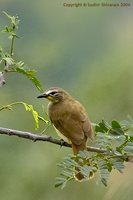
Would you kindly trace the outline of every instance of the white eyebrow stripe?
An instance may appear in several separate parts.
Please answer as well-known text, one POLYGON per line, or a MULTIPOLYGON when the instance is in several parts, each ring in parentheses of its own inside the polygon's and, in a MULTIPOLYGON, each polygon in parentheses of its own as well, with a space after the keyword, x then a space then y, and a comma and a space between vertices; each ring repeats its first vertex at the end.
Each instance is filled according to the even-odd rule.
POLYGON ((49 91, 46 92, 47 95, 51 93, 50 89, 49 91))
POLYGON ((52 92, 58 92, 55 90, 49 90, 47 91, 46 92, 47 96, 48 95, 52 92))

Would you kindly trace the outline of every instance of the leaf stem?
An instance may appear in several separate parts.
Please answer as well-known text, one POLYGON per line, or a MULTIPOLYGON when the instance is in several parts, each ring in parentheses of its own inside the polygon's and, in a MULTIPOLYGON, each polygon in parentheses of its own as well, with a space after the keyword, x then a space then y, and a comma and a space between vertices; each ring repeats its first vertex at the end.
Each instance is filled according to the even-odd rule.
POLYGON ((13 52, 14 44, 15 35, 12 35, 11 41, 10 52, 10 56, 12 57, 13 56, 13 52))

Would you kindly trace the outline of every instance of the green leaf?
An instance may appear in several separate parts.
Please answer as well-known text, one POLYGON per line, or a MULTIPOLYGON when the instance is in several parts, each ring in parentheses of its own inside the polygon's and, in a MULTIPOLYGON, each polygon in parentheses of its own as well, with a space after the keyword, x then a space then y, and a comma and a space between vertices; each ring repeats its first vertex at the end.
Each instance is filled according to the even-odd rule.
MULTIPOLYGON (((24 102, 21 102, 24 106, 26 110, 26 111, 30 111, 32 114, 35 122, 36 128, 37 130, 39 127, 39 117, 38 112, 34 110, 33 106, 28 104, 24 102)), ((45 121, 46 123, 46 120, 42 120, 45 121)))
POLYGON ((12 107, 16 105, 20 105, 19 104, 24 106, 25 110, 31 112, 33 116, 35 123, 35 128, 38 129, 39 127, 39 120, 42 119, 40 120, 46 123, 46 124, 50 123, 48 121, 43 118, 44 117, 39 116, 38 112, 34 110, 33 106, 24 102, 16 102, 9 105, 6 105, 0 108, 0 111, 6 109, 12 110, 12 107))
POLYGON ((111 124, 112 124, 112 128, 116 129, 117 128, 121 128, 120 124, 115 120, 113 120, 111 124))
POLYGON ((9 66, 14 64, 14 60, 10 57, 3 57, 3 60, 6 61, 6 64, 9 65, 9 66))
POLYGON ((124 130, 123 132, 121 125, 117 122, 119 121, 113 120, 111 124, 112 125, 112 129, 110 130, 110 134, 118 136, 119 135, 124 135, 124 130))
POLYGON ((111 141, 114 140, 108 135, 106 133, 98 132, 96 135, 95 141, 95 145, 98 147, 102 148, 106 148, 110 146, 111 145, 111 141))
POLYGON ((79 154, 78 152, 77 157, 79 157, 83 159, 87 159, 89 155, 88 153, 89 152, 85 150, 83 151, 79 151, 79 154))
POLYGON ((97 125, 95 127, 95 131, 98 132, 103 132, 103 133, 108 131, 111 127, 106 121, 102 120, 102 122, 101 122, 97 125))
POLYGON ((5 28, 1 31, 4 33, 11 33, 12 32, 12 28, 7 26, 5 26, 5 28))
POLYGON ((128 115, 127 119, 128 117, 128 121, 131 121, 129 122, 133 124, 133 119, 131 115, 128 115))
POLYGON ((60 186, 61 186, 62 190, 66 185, 67 181, 67 179, 63 177, 57 177, 55 182, 55 186, 56 188, 60 186))
POLYGON ((70 171, 68 168, 67 170, 63 170, 61 173, 61 176, 67 177, 68 178, 73 176, 73 172, 70 168, 70 171))
POLYGON ((98 162, 98 166, 100 174, 102 184, 103 183, 106 187, 107 185, 107 181, 109 177, 110 172, 108 171, 108 167, 106 161, 102 159, 99 159, 98 162))
POLYGON ((75 159, 73 155, 68 155, 70 156, 65 157, 62 162, 61 162, 58 164, 57 165, 63 169, 69 168, 69 169, 74 167, 77 166, 77 161, 76 163, 75 159))
POLYGON ((93 167, 92 166, 84 165, 83 167, 79 167, 80 170, 82 174, 83 174, 86 179, 88 179, 91 172, 92 174, 93 171, 93 167))
POLYGON ((128 153, 133 154, 133 142, 127 142, 126 146, 123 148, 124 151, 128 153))
POLYGON ((14 28, 18 29, 18 26, 20 21, 18 17, 19 16, 12 16, 8 14, 4 11, 2 12, 6 15, 10 22, 12 27, 12 30, 16 29, 14 28))
POLYGON ((131 127, 127 132, 126 130, 126 135, 130 136, 128 137, 133 137, 133 127, 131 127))
POLYGON ((28 111, 31 111, 35 121, 36 129, 40 128, 39 127, 39 123, 38 112, 34 110, 32 105, 29 106, 31 106, 31 110, 28 111))
MULTIPOLYGON (((104 185, 105 186, 107 187, 107 178, 101 177, 101 181, 104 185)), ((102 172, 102 176, 105 175, 103 176, 107 176, 107 172, 109 171, 105 170, 103 171, 102 172)))
POLYGON ((124 163, 123 159, 117 158, 111 158, 110 161, 111 161, 114 168, 118 170, 118 171, 122 173, 124 168, 124 163))
POLYGON ((124 130, 128 130, 129 128, 133 128, 133 118, 129 115, 127 119, 120 122, 120 124, 124 130))
MULTIPOLYGON (((25 69, 21 67, 20 67, 16 67, 15 70, 19 73, 26 75, 33 83, 37 88, 39 91, 43 91, 42 87, 40 82, 35 76, 36 71, 35 70, 25 69)), ((22 65, 21 66, 25 63, 22 62, 21 64, 20 61, 18 64, 20 65, 18 66, 22 65)))
MULTIPOLYGON (((43 90, 40 82, 36 77, 36 72, 35 70, 31 70, 24 65, 24 62, 20 61, 21 62, 17 62, 12 58, 14 53, 13 51, 14 47, 14 41, 15 37, 18 37, 15 30, 16 29, 18 28, 19 21, 18 16, 12 16, 7 13, 4 11, 3 13, 6 15, 9 20, 10 24, 10 26, 5 26, 5 29, 4 27, 3 32, 5 32, 9 34, 9 38, 11 39, 10 50, 10 52, 8 53, 3 53, 2 48, 0 50, 0 57, 2 58, 1 62, 4 61, 5 66, 4 70, 7 72, 17 72, 24 75, 28 77, 36 87, 38 90, 42 92, 43 90)), ((36 113, 34 113, 34 117, 36 120, 36 113)))

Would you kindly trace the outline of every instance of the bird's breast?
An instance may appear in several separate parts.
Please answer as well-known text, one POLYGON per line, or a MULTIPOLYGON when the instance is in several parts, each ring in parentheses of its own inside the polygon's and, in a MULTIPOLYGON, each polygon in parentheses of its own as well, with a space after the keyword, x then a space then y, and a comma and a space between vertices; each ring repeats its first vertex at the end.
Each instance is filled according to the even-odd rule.
POLYGON ((63 102, 56 103, 50 102, 48 105, 48 114, 51 120, 51 121, 61 119, 63 115, 64 115, 68 113, 68 109, 66 108, 66 104, 63 102))
POLYGON ((59 137, 65 141, 65 142, 70 143, 72 142, 61 132, 59 126, 60 128, 60 123, 64 117, 64 115, 66 119, 67 118, 69 117, 68 109, 67 111, 66 106, 65 104, 60 102, 60 103, 55 104, 50 102, 48 106, 48 114, 51 121, 52 122, 55 129, 59 137))

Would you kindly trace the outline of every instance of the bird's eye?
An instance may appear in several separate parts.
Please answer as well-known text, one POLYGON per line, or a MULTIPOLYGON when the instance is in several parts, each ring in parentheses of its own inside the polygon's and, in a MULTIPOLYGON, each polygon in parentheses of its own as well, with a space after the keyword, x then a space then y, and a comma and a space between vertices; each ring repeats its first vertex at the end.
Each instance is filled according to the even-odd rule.
POLYGON ((57 93, 57 92, 54 91, 49 94, 53 96, 57 93))

